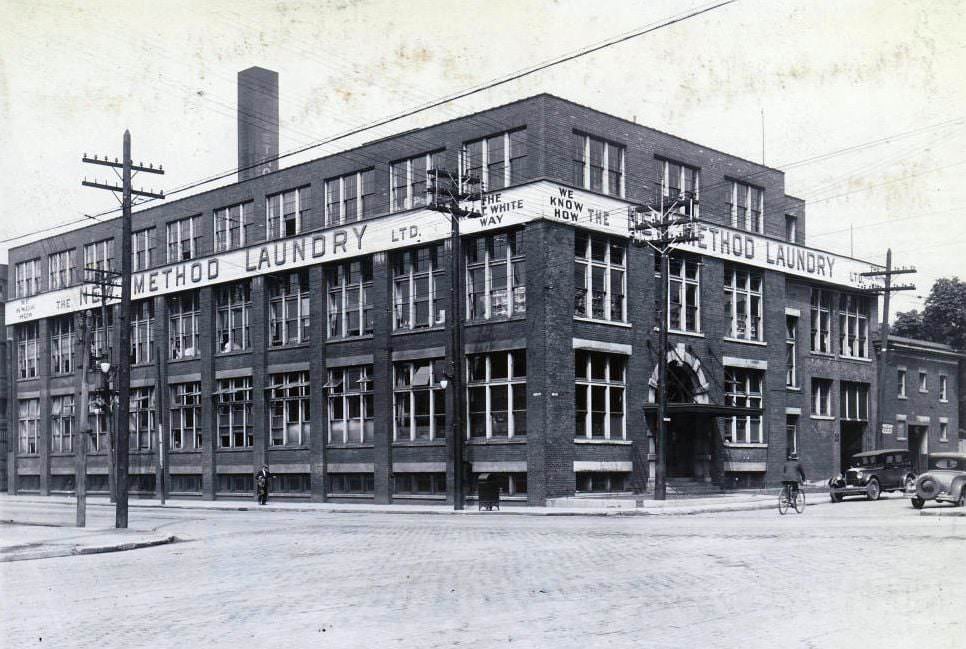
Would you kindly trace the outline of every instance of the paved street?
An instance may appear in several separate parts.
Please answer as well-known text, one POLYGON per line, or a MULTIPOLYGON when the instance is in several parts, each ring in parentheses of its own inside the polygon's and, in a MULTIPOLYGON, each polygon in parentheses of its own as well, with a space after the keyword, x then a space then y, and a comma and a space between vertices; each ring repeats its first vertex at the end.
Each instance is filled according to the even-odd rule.
MULTIPOLYGON (((0 646, 5 647, 432 647, 796 647, 889 646, 958 647, 966 635, 966 517, 921 517, 903 500, 894 498, 875 503, 860 501, 811 507, 802 515, 780 516, 772 510, 694 516, 622 518, 344 514, 132 509, 132 525, 193 539, 182 543, 128 552, 0 563, 0 646)), ((113 510, 91 507, 89 527, 110 527, 113 510)), ((32 515, 49 521, 70 519, 71 509, 60 505, 32 515)), ((3 517, 23 520, 28 514, 7 501, 3 517)))

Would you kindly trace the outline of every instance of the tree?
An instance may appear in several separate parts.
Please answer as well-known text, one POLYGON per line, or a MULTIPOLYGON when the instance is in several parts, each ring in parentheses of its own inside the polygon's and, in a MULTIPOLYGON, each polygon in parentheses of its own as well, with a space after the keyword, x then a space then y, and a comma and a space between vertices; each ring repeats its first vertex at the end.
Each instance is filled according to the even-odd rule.
POLYGON ((925 335, 923 324, 923 315, 916 310, 905 312, 897 312, 895 321, 892 325, 890 333, 897 336, 915 339, 924 339, 925 335))
POLYGON ((926 300, 922 318, 922 330, 926 338, 935 342, 945 343, 959 350, 966 349, 966 282, 960 281, 958 277, 940 278, 934 283, 926 300))

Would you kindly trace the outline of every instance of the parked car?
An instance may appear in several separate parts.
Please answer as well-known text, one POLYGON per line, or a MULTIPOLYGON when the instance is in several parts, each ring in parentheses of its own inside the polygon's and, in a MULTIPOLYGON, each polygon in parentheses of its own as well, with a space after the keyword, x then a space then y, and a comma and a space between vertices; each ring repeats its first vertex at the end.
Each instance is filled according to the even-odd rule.
POLYGON ((839 474, 828 481, 831 502, 840 502, 846 496, 861 495, 870 500, 877 500, 883 491, 911 491, 915 484, 915 476, 912 466, 910 451, 906 449, 884 449, 858 453, 852 456, 849 469, 843 474, 839 474))
POLYGON ((922 508, 926 501, 948 502, 958 506, 966 506, 966 454, 960 453, 933 453, 928 455, 928 470, 917 479, 915 487, 915 494, 912 498, 912 506, 918 509, 922 508))

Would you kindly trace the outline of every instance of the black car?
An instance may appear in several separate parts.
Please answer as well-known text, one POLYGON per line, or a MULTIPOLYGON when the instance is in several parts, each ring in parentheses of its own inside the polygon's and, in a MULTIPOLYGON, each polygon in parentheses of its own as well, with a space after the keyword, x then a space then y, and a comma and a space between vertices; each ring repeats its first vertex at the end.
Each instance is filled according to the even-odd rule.
POLYGON ((852 456, 850 467, 844 474, 840 474, 829 481, 830 498, 832 502, 839 502, 846 496, 861 495, 870 500, 877 500, 882 491, 910 491, 914 488, 916 477, 913 471, 910 453, 908 449, 884 449, 859 453, 852 456))

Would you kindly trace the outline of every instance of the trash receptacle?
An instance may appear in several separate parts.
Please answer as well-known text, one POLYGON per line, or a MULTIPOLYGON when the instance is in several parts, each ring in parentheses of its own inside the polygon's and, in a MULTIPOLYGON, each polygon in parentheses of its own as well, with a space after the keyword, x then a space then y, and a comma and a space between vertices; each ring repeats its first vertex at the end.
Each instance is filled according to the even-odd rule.
POLYGON ((488 474, 480 474, 478 481, 478 510, 486 509, 488 511, 492 511, 494 507, 499 511, 500 505, 499 499, 500 491, 499 483, 488 474))

